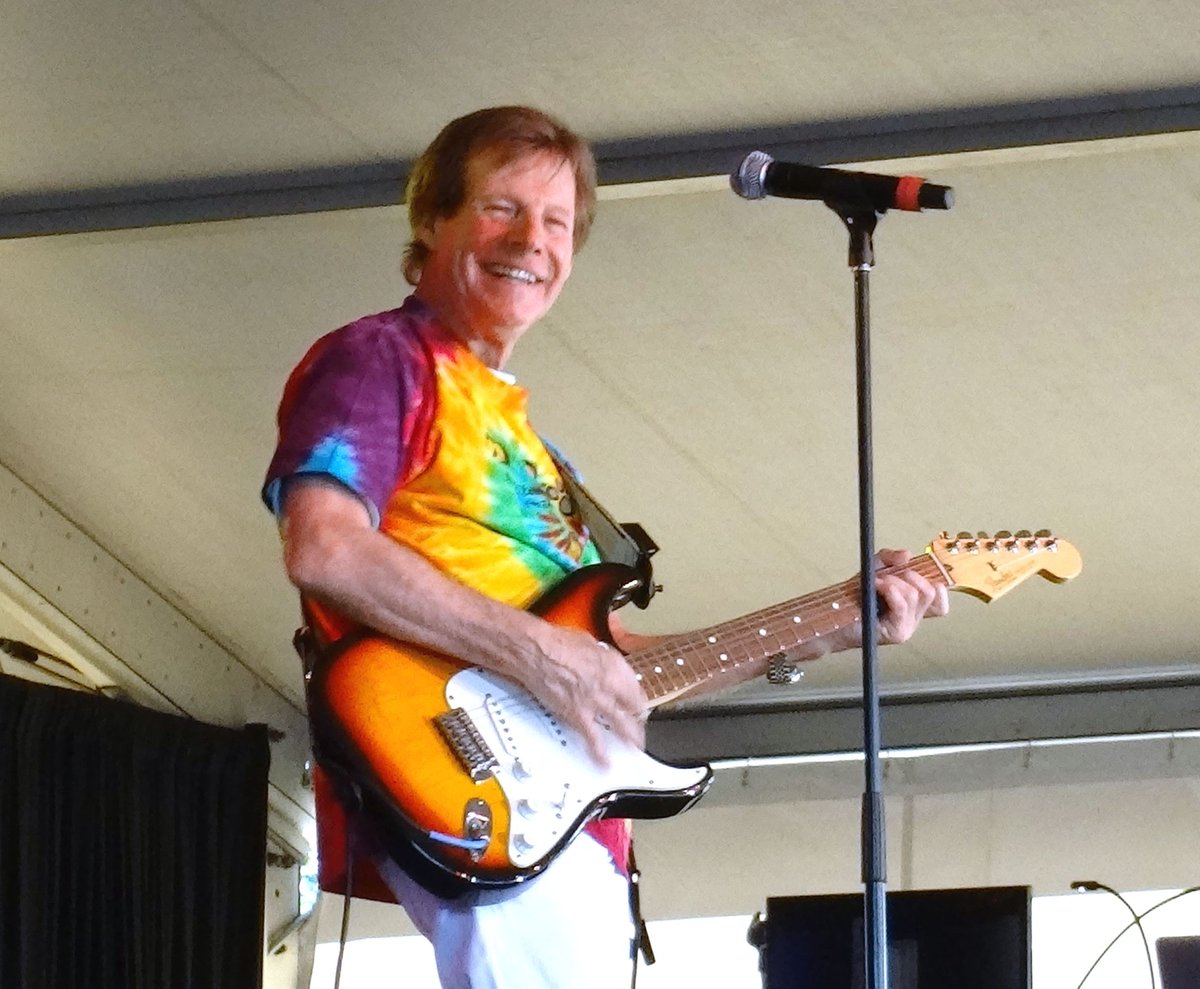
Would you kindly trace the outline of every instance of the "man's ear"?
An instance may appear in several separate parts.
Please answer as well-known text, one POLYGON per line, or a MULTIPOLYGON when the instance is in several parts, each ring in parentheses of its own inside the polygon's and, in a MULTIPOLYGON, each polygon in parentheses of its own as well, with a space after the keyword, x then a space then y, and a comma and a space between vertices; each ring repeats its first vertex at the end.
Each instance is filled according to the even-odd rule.
POLYGON ((431 223, 421 224, 413 230, 413 235, 414 239, 425 247, 431 250, 435 239, 435 235, 438 219, 435 218, 431 223))

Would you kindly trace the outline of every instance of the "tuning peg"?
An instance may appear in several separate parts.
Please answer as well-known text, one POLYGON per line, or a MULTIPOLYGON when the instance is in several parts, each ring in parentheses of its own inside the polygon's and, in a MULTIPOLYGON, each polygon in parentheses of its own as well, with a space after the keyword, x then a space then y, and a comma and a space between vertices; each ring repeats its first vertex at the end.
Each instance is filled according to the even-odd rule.
POLYGON ((1043 539, 1047 539, 1052 537, 1052 532, 1048 529, 1039 529, 1035 534, 1036 538, 1043 539))
POLYGON ((983 550, 990 550, 991 546, 989 533, 982 530, 976 533, 975 540, 976 552, 983 550))
POLYGON ((1004 540, 1012 538, 1012 533, 1007 530, 1000 530, 995 533, 995 540, 1004 540))
POLYGON ((1031 538, 1032 535, 1030 531, 1026 529, 1021 529, 1014 534, 1017 539, 1026 539, 1031 538))

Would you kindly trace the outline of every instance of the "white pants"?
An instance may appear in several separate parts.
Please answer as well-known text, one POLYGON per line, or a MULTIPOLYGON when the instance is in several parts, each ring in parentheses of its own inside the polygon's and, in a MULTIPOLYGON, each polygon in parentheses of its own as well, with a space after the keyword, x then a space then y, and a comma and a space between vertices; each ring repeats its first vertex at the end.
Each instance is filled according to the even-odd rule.
POLYGON ((581 834, 540 876, 509 890, 473 892, 454 900, 443 900, 422 888, 389 860, 378 863, 380 874, 417 927, 433 945, 442 989, 623 989, 631 980, 633 926, 630 913, 628 880, 615 869, 608 852, 589 835, 581 834))

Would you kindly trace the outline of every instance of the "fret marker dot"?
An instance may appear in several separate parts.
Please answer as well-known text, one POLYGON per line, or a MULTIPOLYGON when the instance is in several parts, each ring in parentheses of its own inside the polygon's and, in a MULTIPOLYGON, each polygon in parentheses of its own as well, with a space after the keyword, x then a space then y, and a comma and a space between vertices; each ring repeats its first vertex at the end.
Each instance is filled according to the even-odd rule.
POLYGON ((643 679, 643 674, 637 672, 636 677, 637 681, 642 681, 643 679))
POLYGON ((727 661, 728 659, 728 654, 724 653, 720 653, 718 658, 722 661, 727 661))
POLYGON ((654 671, 657 675, 662 673, 662 667, 657 665, 654 667, 654 671))
POLYGON ((717 641, 717 637, 714 635, 709 635, 707 641, 711 644, 715 644, 717 641))
POLYGON ((768 634, 766 629, 762 628, 760 628, 758 633, 761 637, 765 637, 768 634))
POLYGON ((832 605, 833 610, 837 610, 840 608, 840 604, 837 602, 833 602, 832 605))
POLYGON ((677 658, 675 661, 677 666, 681 667, 685 665, 685 662, 683 658, 677 658))
POLYGON ((794 616, 792 620, 794 624, 800 624, 802 623, 802 619, 798 616, 794 616))

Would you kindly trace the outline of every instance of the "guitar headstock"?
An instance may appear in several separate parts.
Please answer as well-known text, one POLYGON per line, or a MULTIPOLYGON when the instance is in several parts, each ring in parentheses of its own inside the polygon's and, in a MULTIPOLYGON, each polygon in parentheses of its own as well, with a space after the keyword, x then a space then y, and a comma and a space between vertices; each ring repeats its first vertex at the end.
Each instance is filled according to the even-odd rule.
POLYGON ((1035 573, 1059 584, 1077 576, 1082 566, 1080 554, 1073 545, 1052 535, 1048 530, 1011 532, 1002 530, 993 534, 960 532, 954 538, 944 531, 934 540, 928 550, 949 576, 951 589, 964 591, 987 602, 994 600, 1035 573))

